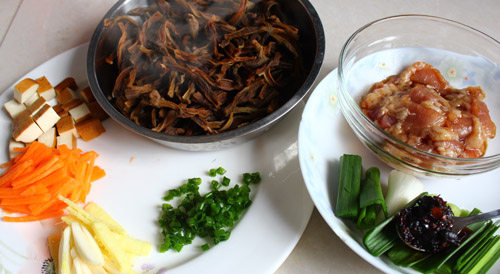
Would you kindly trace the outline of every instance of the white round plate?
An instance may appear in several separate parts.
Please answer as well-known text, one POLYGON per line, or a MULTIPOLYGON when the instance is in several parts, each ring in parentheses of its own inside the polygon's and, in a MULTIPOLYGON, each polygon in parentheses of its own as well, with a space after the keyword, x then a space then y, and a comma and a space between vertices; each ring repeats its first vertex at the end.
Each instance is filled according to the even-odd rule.
MULTIPOLYGON (((354 251, 365 260, 386 273, 414 273, 411 269, 395 266, 386 257, 375 257, 368 253, 362 242, 362 233, 350 222, 337 218, 334 214, 334 208, 338 184, 338 165, 340 156, 344 154, 356 154, 362 156, 363 165, 365 169, 372 166, 378 166, 381 171, 381 183, 386 186, 387 178, 390 168, 364 147, 351 130, 341 113, 340 106, 337 98, 338 84, 337 69, 335 69, 322 80, 310 96, 303 113, 299 129, 299 159, 303 177, 310 195, 317 209, 334 232, 354 251)), ((436 178, 422 180, 425 186, 425 192, 440 194, 444 199, 465 209, 479 208, 483 211, 487 211, 500 208, 500 201, 498 197, 500 190, 498 179, 500 175, 500 168, 487 173, 466 177, 459 180, 436 178)), ((498 261, 490 271, 494 273, 500 273, 500 264, 498 261)))
MULTIPOLYGON (((100 155, 96 163, 106 171, 107 175, 93 184, 87 200, 96 202, 127 229, 130 236, 152 242, 153 248, 150 256, 138 258, 134 269, 139 273, 171 272, 176 273, 272 273, 281 265, 297 243, 308 222, 313 206, 301 177, 297 153, 297 131, 303 104, 299 105, 274 127, 253 141, 225 150, 213 152, 189 152, 170 149, 126 130, 110 119, 103 123, 107 132, 98 138, 88 142, 78 139, 78 147, 84 151, 93 150, 100 155), (241 173, 260 171, 263 181, 252 188, 253 203, 233 230, 230 239, 204 252, 199 248, 204 242, 198 239, 179 253, 171 251, 160 253, 156 250, 160 244, 160 229, 157 224, 163 197, 167 191, 184 183, 188 178, 201 177, 203 181, 201 190, 207 190, 211 178, 207 174, 208 170, 221 166, 227 170, 226 176, 232 179, 232 183, 241 181, 241 173)), ((0 273, 51 273, 42 271, 50 264, 46 238, 61 229, 56 219, 25 223, 8 223, 0 221, 0 273)), ((37 78, 44 75, 52 84, 56 84, 66 77, 74 77, 82 88, 86 85, 85 69, 87 45, 83 45, 66 52, 41 65, 23 77, 37 78)), ((0 162, 8 161, 7 146, 10 135, 11 120, 3 110, 0 114, 0 147, 0 162)), ((0 96, 0 105, 12 99, 12 86, 0 96)))

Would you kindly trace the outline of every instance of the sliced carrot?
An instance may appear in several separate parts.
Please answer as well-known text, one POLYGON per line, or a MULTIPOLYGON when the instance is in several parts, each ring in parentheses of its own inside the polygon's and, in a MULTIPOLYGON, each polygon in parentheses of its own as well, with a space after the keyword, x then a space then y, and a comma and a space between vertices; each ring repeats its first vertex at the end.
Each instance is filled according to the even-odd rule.
POLYGON ((91 176, 91 182, 93 182, 100 179, 106 175, 105 171, 101 168, 98 166, 94 166, 93 172, 91 176))
POLYGON ((42 194, 29 196, 22 196, 18 198, 8 198, 2 199, 1 203, 0 201, 0 206, 9 205, 23 205, 35 203, 40 203, 50 201, 51 195, 47 193, 46 194, 42 194))
POLYGON ((59 217, 63 215, 64 213, 61 209, 60 211, 50 212, 38 215, 31 215, 15 217, 5 216, 3 217, 3 221, 8 222, 25 222, 36 221, 50 218, 59 217))
POLYGON ((14 166, 10 169, 5 172, 0 178, 0 186, 2 186, 6 184, 10 181, 15 179, 19 177, 20 175, 25 174, 27 168, 31 167, 33 163, 34 162, 30 159, 24 162, 23 162, 18 165, 14 166))
POLYGON ((58 159, 55 155, 53 158, 37 167, 33 172, 26 175, 18 178, 12 182, 12 186, 15 188, 23 187, 31 184, 46 176, 60 168, 63 167, 64 164, 58 160, 58 159))
POLYGON ((70 199, 75 202, 84 202, 90 190, 91 183, 105 175, 105 171, 94 164, 98 153, 91 151, 83 153, 80 149, 70 149, 64 145, 58 148, 51 148, 38 142, 34 142, 21 150, 20 154, 10 161, 4 164, 8 168, 0 177, 0 206, 3 210, 14 213, 22 213, 26 216, 16 217, 4 217, 4 221, 33 221, 62 215, 62 210, 68 206, 58 199, 59 195, 70 199))
POLYGON ((9 205, 7 206, 2 206, 2 209, 7 212, 10 213, 16 213, 31 214, 31 211, 27 205, 9 205))
POLYGON ((48 191, 47 187, 41 184, 33 184, 20 193, 21 196, 29 196, 38 194, 43 193, 47 193, 48 191))

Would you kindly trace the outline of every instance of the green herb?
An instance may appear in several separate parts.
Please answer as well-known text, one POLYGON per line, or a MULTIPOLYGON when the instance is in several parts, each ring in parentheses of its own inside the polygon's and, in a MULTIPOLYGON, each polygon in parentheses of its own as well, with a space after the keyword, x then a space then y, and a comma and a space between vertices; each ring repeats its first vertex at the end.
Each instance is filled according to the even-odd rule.
POLYGON ((261 181, 261 177, 259 172, 255 172, 257 173, 244 173, 242 179, 244 184, 248 185, 255 184, 259 183, 261 181))
POLYGON ((210 169, 208 174, 209 174, 210 177, 215 177, 217 175, 223 175, 227 172, 226 171, 224 168, 220 167, 216 169, 210 169))
POLYGON ((370 228, 374 226, 378 210, 382 208, 385 216, 387 217, 387 209, 380 184, 380 170, 375 167, 367 169, 365 179, 362 181, 359 199, 359 205, 360 211, 358 216, 357 225, 360 228, 370 228))
POLYGON ((343 218, 348 218, 355 219, 358 215, 358 202, 360 190, 361 172, 361 157, 357 155, 351 155, 345 154, 340 157, 339 178, 339 185, 336 206, 336 216, 343 218))
MULTIPOLYGON (((174 198, 179 197, 180 201, 179 206, 175 208, 171 204, 165 203, 162 205, 161 214, 159 221, 163 238, 163 242, 159 248, 160 252, 164 252, 168 250, 173 250, 180 251, 184 245, 190 244, 195 237, 199 236, 207 239, 208 243, 201 246, 201 250, 208 250, 211 246, 226 240, 230 237, 231 230, 244 212, 252 203, 249 196, 251 190, 246 180, 243 185, 235 185, 234 187, 222 190, 222 186, 228 186, 230 182, 229 178, 223 177, 221 181, 213 180, 210 183, 211 191, 203 195, 199 193, 200 178, 188 179, 187 183, 175 189, 169 190, 163 200, 170 201, 174 198)), ((251 173, 249 179, 251 183, 257 183, 261 179, 259 173, 251 173)), ((215 173, 222 175, 227 171, 219 167, 215 173)))

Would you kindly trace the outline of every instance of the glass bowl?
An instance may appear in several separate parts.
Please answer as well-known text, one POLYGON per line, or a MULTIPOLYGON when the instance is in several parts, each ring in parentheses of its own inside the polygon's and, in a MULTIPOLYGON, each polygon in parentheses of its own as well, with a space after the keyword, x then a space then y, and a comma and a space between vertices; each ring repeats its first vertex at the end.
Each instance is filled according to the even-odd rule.
POLYGON ((484 101, 487 105, 493 122, 500 127, 500 93, 497 89, 500 84, 500 43, 488 35, 461 23, 442 18, 423 15, 401 15, 381 19, 370 23, 357 30, 346 42, 340 54, 338 74, 340 83, 340 101, 343 113, 349 125, 361 142, 385 162, 394 168, 401 169, 419 176, 435 175, 457 177, 485 172, 495 169, 500 165, 500 136, 489 140, 485 155, 480 158, 453 158, 423 151, 405 143, 391 135, 378 126, 364 114, 358 105, 362 97, 374 83, 385 79, 389 76, 398 74, 405 68, 417 61, 423 61, 438 69, 454 89, 470 86, 480 86, 486 94, 484 101))

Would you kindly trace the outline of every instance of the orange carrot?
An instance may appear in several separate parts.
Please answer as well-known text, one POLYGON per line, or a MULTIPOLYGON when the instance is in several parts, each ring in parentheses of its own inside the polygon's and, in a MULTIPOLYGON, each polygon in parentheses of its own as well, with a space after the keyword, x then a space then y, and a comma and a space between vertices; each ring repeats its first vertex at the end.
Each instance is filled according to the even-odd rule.
POLYGON ((59 195, 70 199, 75 202, 84 202, 90 190, 91 183, 105 175, 105 171, 94 164, 98 153, 91 151, 83 153, 80 149, 69 149, 66 145, 58 148, 51 148, 38 142, 34 142, 25 148, 19 150, 20 154, 10 161, 4 164, 7 169, 0 177, 0 208, 7 212, 25 214, 25 216, 15 217, 4 217, 4 221, 20 222, 27 221, 34 221, 62 215, 67 205, 58 199, 59 195))
POLYGON ((25 173, 25 170, 33 164, 33 161, 30 159, 18 165, 14 166, 6 172, 0 177, 0 186, 4 185, 5 184, 10 180, 16 179, 16 178, 25 173))
POLYGON ((3 221, 8 222, 25 222, 41 220, 50 218, 59 217, 63 215, 65 213, 61 210, 57 211, 51 212, 49 212, 38 215, 31 215, 14 217, 6 216, 3 217, 3 221))
POLYGON ((39 203, 46 202, 51 199, 51 195, 47 193, 46 194, 42 194, 29 196, 21 196, 18 198, 5 198, 0 202, 0 206, 7 205, 25 205, 35 203, 39 203))
POLYGON ((106 175, 105 171, 98 166, 94 166, 94 168, 93 172, 91 176, 91 182, 93 182, 100 179, 106 175))

